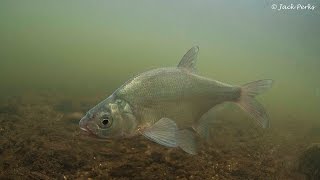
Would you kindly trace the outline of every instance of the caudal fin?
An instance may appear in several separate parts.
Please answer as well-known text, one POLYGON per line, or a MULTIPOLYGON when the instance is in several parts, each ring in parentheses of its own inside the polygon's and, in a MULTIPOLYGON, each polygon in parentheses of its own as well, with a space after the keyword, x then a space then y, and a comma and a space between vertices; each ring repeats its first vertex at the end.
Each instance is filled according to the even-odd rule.
POLYGON ((256 95, 258 95, 270 89, 273 83, 273 80, 260 80, 246 84, 241 87, 241 95, 237 102, 236 103, 243 109, 250 114, 250 116, 256 120, 258 124, 264 128, 266 128, 270 126, 268 114, 266 112, 264 108, 258 101, 254 99, 256 95))

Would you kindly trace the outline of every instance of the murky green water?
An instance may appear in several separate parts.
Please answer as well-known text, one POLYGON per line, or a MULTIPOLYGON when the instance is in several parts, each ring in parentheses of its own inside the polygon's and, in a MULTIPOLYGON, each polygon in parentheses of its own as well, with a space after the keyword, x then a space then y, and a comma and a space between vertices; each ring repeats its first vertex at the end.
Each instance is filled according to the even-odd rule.
MULTIPOLYGON (((243 84, 255 80, 268 78, 275 80, 274 88, 258 98, 270 114, 272 130, 265 132, 257 128, 246 137, 251 144, 259 144, 259 148, 281 146, 276 154, 270 154, 270 158, 274 160, 285 154, 291 155, 288 159, 282 158, 281 163, 298 156, 298 149, 320 141, 320 79, 320 35, 320 4, 316 1, 296 1, 292 3, 311 4, 316 6, 314 10, 273 10, 269 7, 275 3, 291 4, 289 1, 243 1, 239 2, 213 1, 162 1, 158 0, 148 1, 0 1, 0 93, 3 100, 0 112, 2 140, 0 142, 1 177, 13 178, 24 175, 29 170, 36 173, 29 175, 36 178, 48 173, 48 178, 63 178, 56 172, 34 167, 20 152, 15 150, 18 138, 34 137, 28 144, 37 141, 49 142, 40 134, 34 135, 26 131, 48 129, 43 133, 47 136, 57 134, 63 139, 79 132, 76 118, 62 119, 60 123, 47 127, 60 116, 67 117, 67 113, 84 113, 93 105, 109 95, 129 78, 141 72, 157 67, 176 66, 185 52, 194 45, 200 45, 198 68, 201 75, 232 84, 243 84), (251 139, 252 134, 258 134, 263 139, 257 143, 251 139), (20 119, 24 125, 16 123, 20 119), (282 143, 289 143, 283 148, 282 143), (24 132, 19 131, 20 125, 24 132)), ((148 173, 154 171, 159 174, 165 172, 168 178, 210 178, 222 173, 215 167, 211 168, 217 162, 227 165, 242 145, 250 152, 255 150, 246 143, 238 145, 240 135, 228 133, 230 142, 225 144, 220 141, 227 136, 222 132, 215 139, 210 151, 197 158, 201 167, 210 168, 209 176, 200 176, 202 169, 197 169, 192 173, 188 171, 188 165, 180 163, 186 159, 194 162, 194 157, 187 156, 177 150, 173 156, 174 171, 168 170, 167 156, 162 154, 166 149, 142 139, 142 145, 133 147, 140 150, 131 151, 132 145, 125 141, 123 146, 131 155, 125 150, 119 150, 117 156, 90 154, 100 160, 87 160, 81 151, 74 153, 74 146, 94 154, 96 150, 83 142, 88 142, 74 135, 71 142, 78 144, 68 148, 64 144, 55 149, 52 145, 35 144, 32 148, 53 149, 51 155, 42 154, 41 158, 63 164, 65 157, 57 160, 52 154, 73 153, 77 156, 70 161, 80 162, 75 166, 70 164, 71 170, 63 171, 67 178, 86 177, 132 178, 132 173, 136 177, 147 178, 144 174, 129 171, 140 166, 148 173), (123 166, 133 158, 142 164, 123 166), (234 152, 223 152, 231 143, 235 147, 234 152), (212 164, 208 165, 204 159, 218 155, 222 158, 209 159, 212 164), (80 174, 95 167, 94 174, 80 174), (156 158, 145 164, 142 157, 156 158), (102 163, 109 162, 110 166, 102 163)), ((224 173, 220 179, 267 177, 299 177, 290 170, 284 173, 281 166, 272 171, 262 165, 252 165, 259 157, 243 160, 240 170, 224 173), (252 172, 261 172, 261 176, 253 176, 252 172), (246 169, 244 176, 241 168, 246 169)), ((246 132, 253 127, 246 115, 239 110, 235 110, 235 115, 228 116, 242 119, 241 123, 225 116, 227 123, 221 126, 246 132)), ((28 151, 27 145, 23 145, 21 150, 28 151)), ((100 147, 105 144, 97 142, 95 146, 100 147)), ((107 152, 117 151, 110 147, 107 152)))

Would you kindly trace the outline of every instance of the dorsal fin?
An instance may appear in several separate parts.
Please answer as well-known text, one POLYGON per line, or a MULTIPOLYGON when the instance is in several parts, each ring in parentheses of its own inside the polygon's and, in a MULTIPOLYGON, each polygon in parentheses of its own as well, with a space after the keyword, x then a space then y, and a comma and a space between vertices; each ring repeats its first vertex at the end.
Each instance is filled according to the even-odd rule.
POLYGON ((179 68, 183 68, 191 72, 195 72, 196 70, 196 63, 199 50, 199 47, 197 46, 195 46, 191 48, 182 58, 178 65, 179 68))

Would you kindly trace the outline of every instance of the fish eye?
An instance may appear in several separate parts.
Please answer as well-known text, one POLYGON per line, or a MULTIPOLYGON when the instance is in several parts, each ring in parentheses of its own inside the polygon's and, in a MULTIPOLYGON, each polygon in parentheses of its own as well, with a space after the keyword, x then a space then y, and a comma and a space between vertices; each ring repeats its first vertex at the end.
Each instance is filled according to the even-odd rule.
POLYGON ((103 125, 107 125, 109 123, 109 119, 103 119, 102 122, 103 125))
POLYGON ((112 124, 112 118, 113 117, 109 116, 109 114, 105 114, 101 116, 101 123, 100 127, 103 128, 107 128, 111 126, 112 124))

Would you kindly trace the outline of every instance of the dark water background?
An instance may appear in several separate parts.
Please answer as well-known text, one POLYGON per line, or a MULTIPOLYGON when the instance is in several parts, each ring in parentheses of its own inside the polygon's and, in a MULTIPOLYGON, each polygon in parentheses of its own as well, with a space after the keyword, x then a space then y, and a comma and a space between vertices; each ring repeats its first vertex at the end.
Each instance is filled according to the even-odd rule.
POLYGON ((251 0, 238 2, 219 1, 155 1, 34 1, 5 0, 0 2, 0 126, 1 139, 0 144, 0 176, 8 178, 27 177, 36 179, 55 178, 140 178, 144 179, 154 177, 209 179, 214 178, 227 179, 256 178, 260 179, 293 178, 299 179, 304 177, 295 170, 295 163, 302 151, 312 143, 318 143, 320 139, 320 57, 320 10, 318 1, 255 1, 251 0), (142 138, 118 143, 83 139, 77 126, 78 118, 91 107, 109 95, 125 81, 136 74, 156 67, 175 66, 187 50, 194 45, 200 45, 198 68, 201 75, 232 84, 242 84, 255 80, 269 78, 275 80, 274 88, 258 98, 268 111, 271 119, 271 129, 266 131, 255 127, 242 111, 231 105, 218 114, 221 120, 214 129, 215 136, 212 141, 198 157, 191 157, 178 150, 169 151, 142 138), (299 3, 316 5, 315 10, 295 10, 277 11, 270 8, 273 3, 278 4, 299 3), (192 166, 195 161, 200 165, 196 169, 192 166), (256 157, 246 155, 260 153, 256 157))

